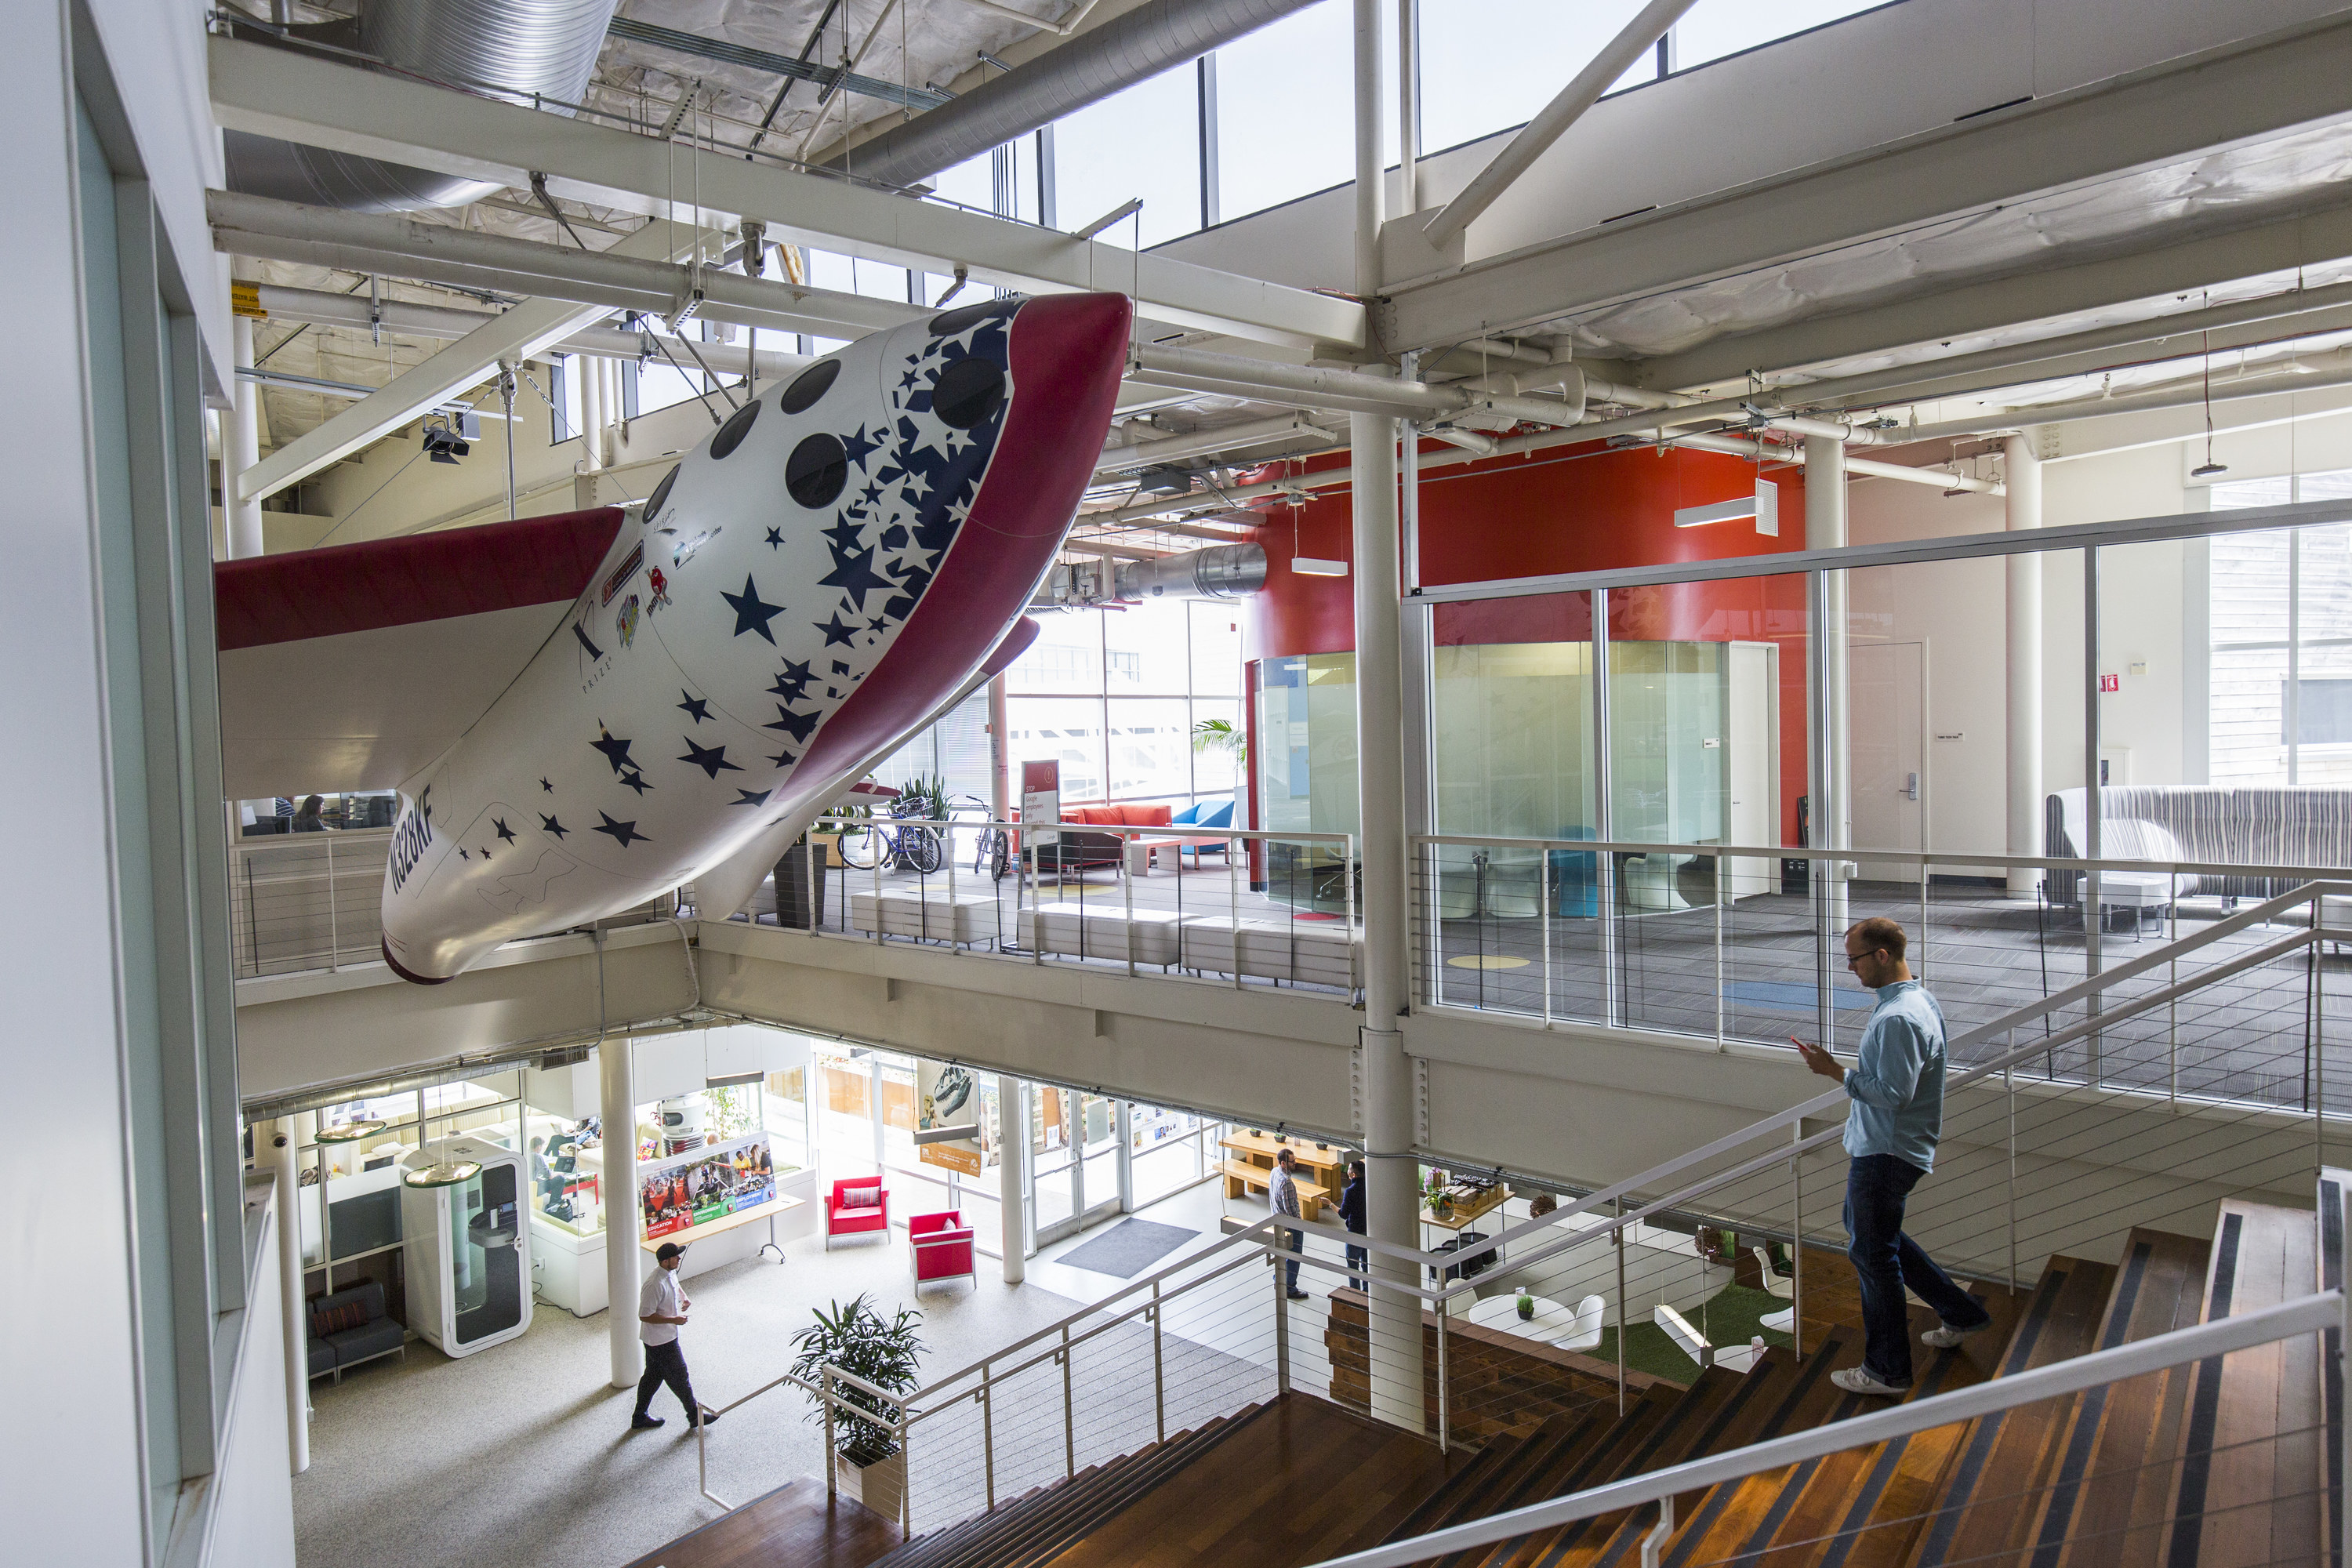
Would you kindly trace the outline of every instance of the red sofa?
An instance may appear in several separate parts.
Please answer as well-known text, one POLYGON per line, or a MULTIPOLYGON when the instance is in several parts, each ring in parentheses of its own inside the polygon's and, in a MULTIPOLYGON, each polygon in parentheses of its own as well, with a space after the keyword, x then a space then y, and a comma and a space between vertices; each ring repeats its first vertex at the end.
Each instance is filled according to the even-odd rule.
POLYGON ((976 1284, 976 1250, 973 1231, 963 1224, 959 1210, 909 1216, 908 1230, 915 1287, 937 1280, 969 1278, 976 1284))
MULTIPOLYGON (((1089 867, 1118 864, 1128 834, 1063 831, 1056 844, 1037 847, 1035 858, 1040 872, 1061 868, 1079 871, 1089 867)), ((1061 814, 1062 822, 1142 829, 1171 830, 1174 807, 1164 804, 1129 804, 1064 805, 1061 814)))
POLYGON ((887 1192, 881 1184, 881 1177, 856 1178, 835 1181, 825 1205, 826 1248, 835 1236, 880 1233, 886 1239, 889 1226, 887 1213, 887 1192), (860 1188, 875 1188, 877 1201, 870 1206, 850 1206, 846 1201, 849 1191, 860 1188))

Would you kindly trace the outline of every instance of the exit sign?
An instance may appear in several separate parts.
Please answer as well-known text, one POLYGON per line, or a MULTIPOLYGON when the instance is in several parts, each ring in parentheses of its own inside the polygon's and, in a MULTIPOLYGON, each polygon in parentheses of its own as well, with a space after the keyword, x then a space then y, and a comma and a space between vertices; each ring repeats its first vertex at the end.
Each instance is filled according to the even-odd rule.
POLYGON ((2099 690, 2103 693, 2117 693, 2120 689, 2120 676, 2116 674, 2102 674, 2099 679, 2099 690))

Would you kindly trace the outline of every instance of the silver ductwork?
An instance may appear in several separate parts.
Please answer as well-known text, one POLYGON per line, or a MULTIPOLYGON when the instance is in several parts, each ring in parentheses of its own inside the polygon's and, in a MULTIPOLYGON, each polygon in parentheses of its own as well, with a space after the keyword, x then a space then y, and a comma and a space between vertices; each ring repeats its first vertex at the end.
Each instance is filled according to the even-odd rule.
MULTIPOLYGON (((584 94, 617 0, 367 0, 358 28, 359 48, 392 68, 433 79, 500 90, 526 102, 541 97, 574 103, 584 94)), ((352 211, 387 212, 466 205, 497 191, 499 184, 232 131, 224 134, 228 184, 231 190, 352 211)))
POLYGON ((1153 560, 1114 562, 1104 560, 1057 564, 1049 574, 1032 605, 1033 610, 1084 608, 1168 599, 1233 600, 1262 591, 1267 577, 1267 558, 1262 546, 1255 542, 1213 546, 1153 560))
POLYGON ((1272 22, 1306 8, 1315 0, 1151 0, 1038 58, 835 158, 826 166, 888 184, 906 185, 979 155, 1162 72, 1185 65, 1272 22))

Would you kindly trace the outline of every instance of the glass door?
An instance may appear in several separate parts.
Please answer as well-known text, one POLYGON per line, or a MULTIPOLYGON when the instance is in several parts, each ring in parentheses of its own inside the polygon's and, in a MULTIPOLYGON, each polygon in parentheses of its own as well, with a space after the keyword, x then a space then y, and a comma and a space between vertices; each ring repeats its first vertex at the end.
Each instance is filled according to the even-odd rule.
POLYGON ((486 1166, 476 1177, 449 1191, 456 1245, 452 1247, 455 1322, 452 1341, 457 1345, 469 1344, 513 1328, 522 1321, 524 1281, 522 1277, 517 1165, 504 1163, 486 1166))
POLYGON ((1073 1134, 1079 1096, 1051 1086, 1038 1085, 1032 1089, 1030 1126, 1032 1158, 1030 1192, 1033 1247, 1042 1247, 1081 1228, 1083 1210, 1082 1171, 1073 1134))
POLYGON ((1118 1108, 1117 1100, 1089 1094, 1080 1096, 1078 1142, 1081 1154, 1076 1204, 1086 1225, 1121 1211, 1125 1194, 1121 1192, 1118 1108))

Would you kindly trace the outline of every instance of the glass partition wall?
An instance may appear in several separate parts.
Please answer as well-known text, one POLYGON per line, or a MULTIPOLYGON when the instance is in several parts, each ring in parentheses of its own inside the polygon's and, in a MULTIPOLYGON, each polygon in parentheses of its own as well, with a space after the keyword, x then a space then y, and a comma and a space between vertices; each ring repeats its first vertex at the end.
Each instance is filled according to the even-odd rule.
MULTIPOLYGON (((1957 1034, 2111 970, 2137 945, 2195 929, 2352 858, 2352 499, 2336 494, 2236 511, 2217 488, 2210 513, 1427 590, 1407 605, 1407 658, 1421 660, 1418 768, 1412 887, 1416 1003, 1769 1045, 1795 1035, 1851 1046, 1874 1001, 1846 972, 1842 936, 1853 921, 1883 913, 1911 932, 1913 971, 1934 984, 1957 1034)), ((1319 826, 1353 805, 1339 775, 1354 763, 1351 660, 1268 660, 1260 719, 1268 818, 1319 826)), ((2200 1069, 2176 1015, 2154 1037, 2118 1026, 2050 1052, 2046 1073, 2152 1086, 2200 1069)), ((2079 1002, 2042 1025, 2054 1036, 2091 1009, 2079 1002)))

